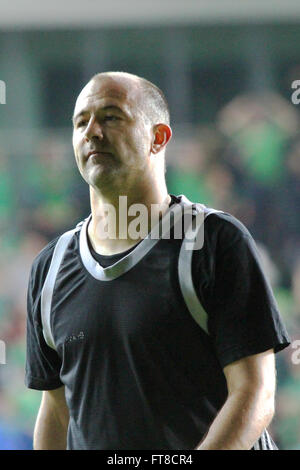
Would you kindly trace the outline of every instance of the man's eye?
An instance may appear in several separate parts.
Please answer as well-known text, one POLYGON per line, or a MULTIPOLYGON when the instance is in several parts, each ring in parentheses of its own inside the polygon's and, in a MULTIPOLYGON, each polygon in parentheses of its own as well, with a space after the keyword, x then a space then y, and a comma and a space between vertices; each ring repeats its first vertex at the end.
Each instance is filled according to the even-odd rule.
POLYGON ((86 120, 82 120, 77 123, 77 127, 81 127, 85 125, 87 121, 86 120))
POLYGON ((119 120, 119 117, 112 115, 106 115, 104 118, 105 121, 114 121, 119 120))

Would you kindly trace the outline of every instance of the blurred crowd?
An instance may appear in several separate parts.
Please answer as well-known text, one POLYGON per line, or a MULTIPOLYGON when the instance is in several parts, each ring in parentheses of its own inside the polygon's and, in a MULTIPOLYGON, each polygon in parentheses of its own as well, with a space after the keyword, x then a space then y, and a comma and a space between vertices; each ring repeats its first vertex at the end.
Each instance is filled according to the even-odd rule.
MULTIPOLYGON (((214 126, 196 126, 174 134, 167 151, 167 183, 171 194, 185 194, 190 200, 231 213, 245 224, 257 242, 266 274, 271 282, 281 313, 295 347, 300 339, 300 150, 300 119, 297 108, 276 93, 239 95, 219 111, 214 126)), ((78 173, 72 154, 71 132, 62 138, 54 133, 42 138, 31 155, 11 155, 0 149, 0 218, 1 222, 0 241, 0 339, 6 343, 6 364, 0 365, 0 449, 32 449, 32 432, 42 393, 25 389, 24 381, 26 314, 26 292, 31 263, 39 251, 55 236, 72 227, 89 213, 88 189, 78 173)), ((277 356, 277 372, 278 380, 276 413, 270 428, 272 436, 282 449, 300 449, 300 341, 297 349, 288 348, 277 356)))

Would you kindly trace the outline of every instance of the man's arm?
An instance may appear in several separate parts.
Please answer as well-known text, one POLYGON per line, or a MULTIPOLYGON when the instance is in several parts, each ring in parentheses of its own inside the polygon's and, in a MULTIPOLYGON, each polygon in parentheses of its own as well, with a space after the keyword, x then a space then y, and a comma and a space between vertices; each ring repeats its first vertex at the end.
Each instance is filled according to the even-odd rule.
POLYGON ((203 441, 198 445, 197 450, 250 450, 253 446, 264 430, 270 423, 274 413, 274 404, 276 381, 275 361, 273 349, 268 350, 268 351, 241 359, 230 364, 224 368, 224 373, 227 381, 228 391, 228 396, 224 405, 215 419, 203 441))
POLYGON ((33 446, 34 450, 66 450, 67 440, 67 432, 69 420, 69 413, 65 398, 65 391, 64 386, 57 389, 43 392, 42 399, 36 422, 34 431, 33 446))

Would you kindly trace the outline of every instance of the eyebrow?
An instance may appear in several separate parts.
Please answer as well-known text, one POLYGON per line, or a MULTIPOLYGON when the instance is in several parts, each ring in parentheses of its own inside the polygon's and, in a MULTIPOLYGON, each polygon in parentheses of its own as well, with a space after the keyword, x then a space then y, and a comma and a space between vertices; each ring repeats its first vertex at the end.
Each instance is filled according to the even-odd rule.
MULTIPOLYGON (((101 111, 104 111, 111 110, 120 112, 128 116, 128 112, 125 111, 119 107, 115 105, 108 105, 101 108, 101 111)), ((88 114, 89 111, 86 109, 84 109, 72 117, 72 119, 73 125, 77 119, 82 116, 86 114, 88 114)))

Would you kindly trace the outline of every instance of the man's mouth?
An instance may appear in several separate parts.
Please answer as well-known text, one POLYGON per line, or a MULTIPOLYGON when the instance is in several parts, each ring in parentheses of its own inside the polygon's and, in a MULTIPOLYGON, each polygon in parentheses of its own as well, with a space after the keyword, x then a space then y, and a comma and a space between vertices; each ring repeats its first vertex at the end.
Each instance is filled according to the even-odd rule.
POLYGON ((98 156, 105 156, 103 157, 110 155, 110 153, 108 152, 101 151, 95 150, 90 151, 87 155, 87 159, 93 156, 97 157, 98 156))

